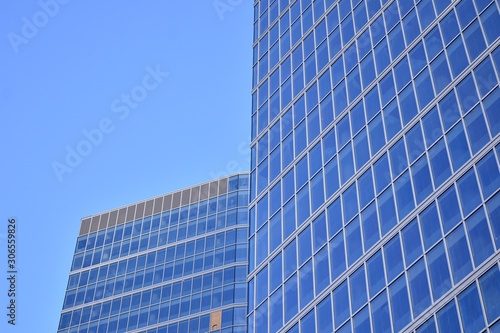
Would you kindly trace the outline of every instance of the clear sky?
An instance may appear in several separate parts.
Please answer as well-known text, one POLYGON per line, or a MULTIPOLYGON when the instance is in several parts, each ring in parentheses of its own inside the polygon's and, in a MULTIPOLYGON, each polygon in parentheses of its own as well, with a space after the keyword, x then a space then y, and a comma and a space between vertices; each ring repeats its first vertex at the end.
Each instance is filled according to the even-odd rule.
POLYGON ((135 1, 7 0, 0 3, 0 268, 0 332, 56 332, 81 218, 213 179, 226 174, 248 170, 251 87, 252 0, 203 0, 193 1, 163 0, 135 1), (16 280, 16 326, 7 325, 8 288, 7 281, 7 224, 10 217, 15 217, 17 226, 16 280))

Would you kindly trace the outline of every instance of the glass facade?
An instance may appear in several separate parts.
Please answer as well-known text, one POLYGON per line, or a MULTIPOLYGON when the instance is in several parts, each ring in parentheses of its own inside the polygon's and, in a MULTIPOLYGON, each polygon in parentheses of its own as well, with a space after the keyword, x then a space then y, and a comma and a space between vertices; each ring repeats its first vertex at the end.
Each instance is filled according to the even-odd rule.
POLYGON ((249 221, 248 332, 500 332, 500 86, 500 1, 496 0, 294 0, 256 0, 254 4, 254 22, 251 157, 249 221))
POLYGON ((216 328, 218 332, 246 332, 247 287, 248 193, 248 174, 239 174, 106 213, 100 214, 83 220, 75 251, 59 326, 58 333, 146 332, 148 333, 205 332, 216 328))

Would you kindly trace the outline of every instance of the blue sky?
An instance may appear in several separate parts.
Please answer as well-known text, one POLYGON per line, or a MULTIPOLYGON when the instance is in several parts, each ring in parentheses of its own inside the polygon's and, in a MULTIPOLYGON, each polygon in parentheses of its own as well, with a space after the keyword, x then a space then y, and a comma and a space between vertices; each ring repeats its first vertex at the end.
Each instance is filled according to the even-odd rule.
POLYGON ((0 309, 0 332, 56 332, 75 244, 81 218, 203 182, 227 174, 248 169, 251 85, 252 1, 246 0, 158 1, 86 1, 66 0, 16 1, 8 0, 0 3, 0 131, 2 138, 0 142, 0 309), (17 326, 7 325, 7 257, 6 246, 7 220, 13 216, 17 222, 17 326))

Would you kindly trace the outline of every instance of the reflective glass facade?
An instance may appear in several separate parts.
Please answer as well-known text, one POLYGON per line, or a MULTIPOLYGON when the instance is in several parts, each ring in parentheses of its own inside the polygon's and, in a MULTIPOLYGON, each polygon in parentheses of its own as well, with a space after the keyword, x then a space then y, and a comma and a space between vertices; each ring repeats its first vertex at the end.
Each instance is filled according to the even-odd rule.
POLYGON ((146 332, 151 333, 192 332, 206 332, 214 328, 219 332, 245 332, 246 296, 248 221, 248 175, 240 174, 187 189, 116 210, 83 219, 69 278, 58 333, 146 332))
POLYGON ((254 22, 251 161, 249 223, 248 332, 500 332, 500 86, 500 1, 496 0, 273 0, 259 0, 254 3, 254 22))

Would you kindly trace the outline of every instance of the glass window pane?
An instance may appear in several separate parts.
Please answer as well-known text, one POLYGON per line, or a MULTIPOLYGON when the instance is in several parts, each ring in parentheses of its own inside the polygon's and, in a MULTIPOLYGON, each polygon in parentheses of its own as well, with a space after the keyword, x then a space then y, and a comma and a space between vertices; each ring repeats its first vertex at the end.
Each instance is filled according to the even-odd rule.
POLYGON ((434 302, 438 299, 446 292, 451 288, 451 282, 449 274, 448 266, 443 243, 441 242, 433 249, 427 254, 428 267, 434 302))
POLYGON ((477 165, 477 170, 483 194, 486 199, 497 190, 500 186, 500 173, 498 167, 498 163, 492 151, 490 153, 480 160, 477 165))
POLYGON ((466 216, 481 202, 481 198, 478 187, 475 174, 473 169, 471 169, 461 178, 457 181, 461 201, 464 214, 466 216))
POLYGON ((358 270, 353 273, 349 278, 350 282, 350 291, 351 299, 352 313, 354 313, 366 303, 367 301, 366 283, 364 266, 361 266, 358 270))
POLYGON ((380 250, 374 254, 367 262, 368 279, 368 283, 370 295, 371 298, 380 291, 385 285, 385 281, 384 268, 382 258, 382 254, 380 250))
POLYGON ((461 318, 464 330, 467 333, 478 332, 483 329, 485 325, 479 297, 476 284, 474 283, 470 286, 458 296, 458 300, 461 316, 461 318))
POLYGON ((415 265, 411 267, 408 273, 409 277, 409 283, 411 294, 412 305, 414 317, 416 317, 421 313, 431 304, 431 300, 424 259, 422 257, 415 265))
POLYGON ((397 223, 397 217, 394 202, 392 187, 388 187, 379 197, 377 201, 380 217, 379 215, 381 226, 381 230, 383 235, 390 231, 397 223))
POLYGON ((416 218, 411 223, 402 230, 402 235, 404 252, 405 256, 406 266, 410 266, 422 253, 422 246, 421 244, 419 227, 416 218))
POLYGON ((386 292, 385 290, 373 300, 371 304, 371 308, 373 324, 373 328, 374 332, 391 332, 391 325, 389 313, 389 307, 388 305, 386 292))
POLYGON ((394 331, 399 332, 402 328, 408 324, 411 319, 411 315, 410 311, 408 295, 405 278, 404 275, 399 278, 389 287, 391 302, 391 306, 393 322, 394 331))
POLYGON ((331 276, 333 282, 338 276, 344 272, 346 268, 344 243, 343 232, 341 232, 330 241, 330 247, 331 269, 331 276))
POLYGON ((470 257, 470 253, 465 235, 464 229, 462 225, 461 225, 450 234, 446 238, 446 239, 451 266, 455 283, 457 283, 467 275, 472 269, 472 265, 470 257))
POLYGON ((317 325, 323 329, 327 332, 332 332, 333 330, 333 322, 332 313, 331 298, 329 294, 324 300, 319 303, 316 309, 317 311, 317 325))
POLYGON ((401 273, 404 268, 400 242, 399 235, 397 235, 387 243, 384 247, 384 251, 386 267, 387 277, 388 281, 392 281, 395 277, 401 273))
POLYGON ((500 300, 500 272, 497 265, 493 267, 479 279, 479 283, 482 297, 484 301, 484 305, 487 315, 488 323, 492 323, 500 314, 500 305, 498 300, 500 300))
POLYGON ((466 224, 469 237, 472 249, 473 256, 475 265, 478 266, 492 254, 494 250, 492 242, 490 233, 483 208, 481 208, 466 220, 466 224))
POLYGON ((334 302, 333 303, 334 307, 335 327, 338 328, 349 316, 350 311, 349 302, 349 297, 348 293, 347 280, 338 287, 333 291, 334 302))
POLYGON ((456 308, 455 301, 453 300, 449 303, 442 309, 437 313, 437 318, 439 330, 441 332, 460 332, 461 330, 456 308))

